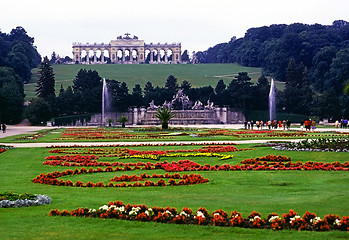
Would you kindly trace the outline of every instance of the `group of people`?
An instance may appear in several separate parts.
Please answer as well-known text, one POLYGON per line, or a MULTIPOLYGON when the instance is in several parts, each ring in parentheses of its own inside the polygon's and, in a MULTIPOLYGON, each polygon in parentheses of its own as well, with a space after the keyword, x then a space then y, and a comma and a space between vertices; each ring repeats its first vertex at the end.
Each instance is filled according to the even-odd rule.
POLYGON ((339 122, 338 119, 335 123, 335 127, 337 128, 341 127, 339 128, 348 128, 348 119, 341 119, 339 122))
POLYGON ((284 121, 279 120, 263 121, 258 121, 254 122, 253 120, 249 121, 245 121, 244 124, 245 129, 251 129, 253 130, 255 124, 258 130, 261 129, 267 128, 270 129, 276 129, 281 128, 289 130, 291 125, 291 122, 288 120, 282 120, 284 121))
POLYGON ((304 127, 306 131, 308 131, 315 130, 316 128, 316 122, 314 120, 308 119, 304 121, 304 122, 305 123, 301 122, 301 128, 303 128, 303 125, 304 123, 304 127))

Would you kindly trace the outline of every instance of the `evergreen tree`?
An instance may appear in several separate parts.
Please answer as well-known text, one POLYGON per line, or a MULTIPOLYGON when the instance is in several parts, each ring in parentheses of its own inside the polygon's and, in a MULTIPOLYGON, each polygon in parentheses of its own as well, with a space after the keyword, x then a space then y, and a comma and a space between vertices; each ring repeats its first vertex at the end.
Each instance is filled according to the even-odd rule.
POLYGON ((185 80, 182 82, 182 83, 180 88, 182 89, 184 94, 188 95, 189 91, 191 88, 191 83, 189 81, 185 80))
POLYGON ((251 82, 251 78, 248 76, 247 72, 240 72, 230 83, 228 87, 231 97, 231 106, 243 108, 241 109, 246 110, 248 103, 251 99, 252 97, 251 92, 252 94, 251 87, 252 83, 251 82))
POLYGON ((177 78, 175 77, 173 76, 175 75, 170 75, 167 79, 165 84, 165 88, 171 91, 172 92, 177 92, 177 91, 179 87, 177 82, 177 78))
POLYGON ((55 81, 53 69, 47 57, 45 57, 38 71, 39 77, 36 88, 36 95, 41 98, 50 103, 52 103, 52 102, 55 97, 55 81))
POLYGON ((130 97, 130 104, 131 106, 135 106, 139 107, 143 105, 143 101, 142 90, 139 84, 135 84, 135 88, 134 86, 133 91, 130 97))
POLYGON ((217 83, 216 88, 215 86, 215 90, 216 94, 220 94, 222 91, 226 89, 226 86, 223 80, 224 79, 220 79, 217 83))
POLYGON ((250 106, 251 109, 260 110, 268 110, 268 101, 269 96, 270 86, 268 79, 263 75, 261 75, 258 79, 256 86, 253 86, 253 99, 252 97, 253 106, 250 106))

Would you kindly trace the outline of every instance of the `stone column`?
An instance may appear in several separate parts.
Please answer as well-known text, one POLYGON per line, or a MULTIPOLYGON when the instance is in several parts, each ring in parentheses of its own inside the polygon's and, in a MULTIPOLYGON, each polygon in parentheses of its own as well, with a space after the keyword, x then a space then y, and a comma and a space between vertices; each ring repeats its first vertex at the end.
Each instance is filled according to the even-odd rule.
POLYGON ((90 63, 89 56, 89 51, 86 50, 86 63, 89 64, 90 63))
POLYGON ((93 63, 96 63, 97 61, 97 57, 95 49, 94 52, 93 63))
POLYGON ((150 63, 154 62, 153 61, 153 49, 150 49, 150 63))
POLYGON ((226 124, 228 119, 226 118, 228 117, 227 114, 227 108, 225 107, 222 108, 221 121, 222 123, 226 124))
POLYGON ((218 107, 215 108, 216 118, 220 120, 221 123, 221 118, 220 113, 221 109, 218 107))
POLYGON ((162 49, 157 49, 157 61, 159 64, 161 60, 160 59, 161 55, 160 57, 160 50, 162 49))
POLYGON ((136 107, 133 109, 134 119, 133 125, 137 125, 138 121, 138 108, 136 107))
POLYGON ((168 49, 165 49, 165 55, 164 60, 165 58, 165 63, 168 63, 168 56, 167 55, 168 49))
POLYGON ((143 119, 144 121, 145 115, 145 111, 147 110, 143 107, 141 107, 140 110, 140 117, 139 121, 140 123, 143 119))
POLYGON ((101 63, 104 63, 104 49, 102 49, 101 52, 101 63))
POLYGON ((122 63, 126 62, 125 61, 125 48, 122 48, 122 63))

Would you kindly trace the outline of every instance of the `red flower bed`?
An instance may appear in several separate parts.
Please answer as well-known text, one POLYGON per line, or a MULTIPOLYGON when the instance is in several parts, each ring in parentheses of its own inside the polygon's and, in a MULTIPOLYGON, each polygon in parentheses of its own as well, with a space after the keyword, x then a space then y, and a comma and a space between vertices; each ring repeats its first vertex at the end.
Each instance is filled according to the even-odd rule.
POLYGON ((41 174, 32 180, 34 183, 38 183, 52 185, 64 186, 85 187, 137 187, 160 186, 170 186, 187 185, 191 185, 203 183, 207 183, 209 180, 204 178, 198 174, 183 174, 185 175, 173 174, 171 175, 167 173, 163 175, 154 174, 151 176, 144 173, 139 176, 135 175, 130 176, 128 175, 117 176, 110 180, 112 182, 122 182, 124 183, 118 184, 109 183, 108 186, 101 182, 96 183, 88 182, 86 184, 80 181, 78 181, 75 183, 69 180, 65 181, 57 179, 60 177, 69 175, 88 174, 100 172, 110 172, 114 171, 112 167, 108 167, 104 170, 100 168, 87 170, 85 168, 65 171, 61 172, 57 171, 51 173, 45 174, 41 174), (157 182, 153 182, 145 179, 150 179, 152 178, 161 178, 157 182), (170 179, 167 183, 162 178, 168 178, 170 179), (136 183, 130 184, 132 183, 126 184, 125 182, 133 182, 136 181, 136 183), (140 183, 137 181, 145 181, 145 183, 140 183))
POLYGON ((232 211, 229 218, 228 213, 220 209, 210 213, 206 209, 201 207, 193 214, 192 210, 185 207, 180 213, 174 208, 148 207, 145 205, 136 205, 124 204, 120 201, 115 201, 103 206, 98 209, 79 208, 69 211, 65 210, 61 211, 57 209, 52 209, 49 214, 51 216, 71 216, 120 219, 134 221, 150 221, 166 223, 186 224, 209 225, 230 227, 256 228, 277 230, 288 229, 314 231, 328 231, 332 230, 349 231, 349 216, 340 217, 336 215, 326 215, 323 220, 315 215, 317 214, 306 212, 302 218, 293 210, 286 214, 282 214, 282 217, 275 213, 269 214, 267 218, 263 220, 260 213, 253 211, 247 218, 243 218, 240 212, 232 211))

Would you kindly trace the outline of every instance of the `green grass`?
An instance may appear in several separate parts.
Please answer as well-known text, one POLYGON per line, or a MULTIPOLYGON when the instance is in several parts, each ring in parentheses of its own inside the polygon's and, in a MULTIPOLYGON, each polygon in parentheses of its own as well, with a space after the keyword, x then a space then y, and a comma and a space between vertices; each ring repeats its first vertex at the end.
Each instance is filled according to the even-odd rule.
MULTIPOLYGON (((183 80, 189 81, 193 87, 198 87, 211 85, 214 88, 220 79, 224 79, 226 86, 240 72, 248 72, 253 82, 256 82, 261 73, 261 68, 243 67, 237 64, 200 64, 196 65, 188 64, 176 64, 172 65, 168 64, 159 64, 161 65, 147 64, 129 65, 125 64, 91 65, 78 65, 53 65, 56 83, 56 90, 57 94, 62 83, 64 88, 72 86, 72 82, 80 69, 96 70, 102 78, 114 79, 122 82, 126 82, 131 93, 135 84, 140 84, 143 89, 145 83, 149 81, 152 82, 153 86, 164 86, 167 78, 172 74, 178 79, 178 83, 181 84, 183 80)), ((37 73, 38 69, 33 69, 33 74, 31 83, 25 85, 26 100, 35 97, 35 89, 37 78, 37 73)))
MULTIPOLYGON (((145 137, 139 139, 135 138, 107 139, 102 140, 106 142, 136 142, 149 141, 147 142, 172 141, 232 141, 255 140, 268 140, 272 141, 273 137, 267 135, 266 133, 262 134, 254 134, 253 131, 246 131, 246 134, 240 134, 236 136, 232 135, 219 135, 211 134, 193 137, 192 135, 203 134, 208 133, 215 129, 188 129, 190 128, 185 129, 181 128, 177 130, 174 128, 169 131, 161 131, 160 129, 157 131, 144 131, 136 130, 139 128, 129 127, 127 128, 113 127, 111 128, 106 128, 107 131, 115 131, 145 137), (155 135, 161 135, 165 138, 152 138, 148 137, 148 134, 155 135), (171 135, 171 133, 185 133, 188 135, 171 135)), ((89 142, 102 141, 96 138, 88 139, 80 139, 64 138, 62 136, 66 128, 58 128, 37 139, 23 139, 23 137, 36 135, 38 134, 24 134, 16 136, 10 136, 1 139, 1 142, 6 143, 39 142, 63 142, 67 141, 74 142, 89 142)), ((341 134, 328 132, 307 132, 303 131, 304 136, 299 134, 297 131, 286 131, 278 130, 273 133, 293 133, 296 135, 290 136, 277 136, 278 139, 300 139, 339 136, 343 136, 341 134)), ((224 130, 233 133, 246 130, 224 130)), ((43 130, 38 132, 39 134, 47 130, 43 130)), ((263 129, 263 131, 268 131, 267 129, 263 129)), ((115 132, 112 136, 116 136, 115 132)), ((92 130, 99 130, 95 128, 92 130)))
MULTIPOLYGON (((0 155, 0 192, 11 191, 18 193, 27 193, 46 194, 52 198, 51 205, 11 209, 0 209, 1 224, 0 225, 1 239, 112 239, 165 239, 281 239, 326 239, 347 238, 349 233, 341 232, 301 232, 284 230, 280 231, 216 227, 134 222, 118 220, 109 220, 69 217, 51 217, 47 215, 51 209, 70 210, 79 207, 97 208, 111 201, 120 200, 125 203, 164 207, 169 206, 180 210, 184 207, 190 207, 194 212, 201 206, 207 208, 210 212, 221 208, 229 212, 235 210, 239 211, 245 217, 253 211, 259 211, 265 219, 269 213, 275 212, 279 214, 286 213, 291 209, 302 215, 307 211, 314 212, 323 219, 324 214, 334 213, 349 216, 349 177, 347 172, 299 171, 273 171, 213 172, 198 172, 204 177, 209 179, 210 183, 188 186, 133 188, 82 188, 51 186, 31 183, 32 179, 41 173, 66 170, 75 168, 41 165, 45 157, 51 155, 46 148, 32 148, 22 149, 18 148, 7 151, 0 155)), ((336 161, 343 162, 347 161, 347 153, 319 152, 313 153, 276 151, 265 146, 251 151, 235 152, 235 159, 224 161, 212 158, 195 158, 189 159, 200 163, 221 164, 226 163, 235 164, 244 159, 271 154, 290 156, 293 161, 322 161, 331 162, 336 161)), ((128 174, 141 174, 145 170, 125 173, 101 173, 89 175, 80 175, 68 177, 73 181, 81 180, 106 181, 115 175, 128 174)), ((185 147, 166 147, 172 149, 197 148, 199 146, 187 146, 185 147)), ((154 170, 147 173, 164 173, 164 170, 154 170)), ((146 149, 160 149, 160 147, 149 147, 146 149)), ((253 145, 241 145, 237 147, 249 147, 253 145)), ((112 161, 112 159, 106 158, 100 161, 112 161)), ((172 157, 169 161, 179 160, 172 157)), ((145 149, 139 146, 133 149, 145 149)))

